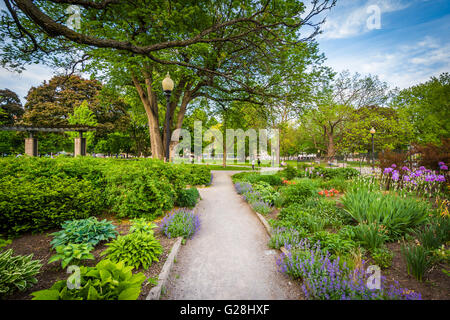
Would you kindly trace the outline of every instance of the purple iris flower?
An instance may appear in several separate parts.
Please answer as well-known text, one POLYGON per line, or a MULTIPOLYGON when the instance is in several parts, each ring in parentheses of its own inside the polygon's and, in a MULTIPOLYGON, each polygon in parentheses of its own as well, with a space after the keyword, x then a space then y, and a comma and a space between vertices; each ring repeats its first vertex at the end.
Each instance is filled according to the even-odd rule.
POLYGON ((384 174, 388 174, 392 172, 393 170, 393 168, 385 168, 384 170, 384 174))
POLYGON ((448 167, 445 165, 441 165, 440 168, 440 170, 448 170, 448 167))
POLYGON ((420 165, 419 170, 425 170, 427 169, 423 166, 421 166, 420 165))
POLYGON ((407 167, 405 166, 401 168, 403 169, 401 170, 405 171, 409 171, 411 170, 407 167))
POLYGON ((398 171, 396 170, 395 170, 392 175, 392 179, 395 181, 398 181, 399 177, 400 176, 398 171))
POLYGON ((404 177, 403 175, 403 179, 405 182, 409 182, 411 180, 410 177, 405 175, 404 177))
POLYGON ((441 166, 445 165, 445 163, 441 161, 441 162, 438 163, 439 166, 441 166))
POLYGON ((392 168, 396 168, 397 167, 396 164, 392 164, 391 166, 392 168))
POLYGON ((445 182, 445 176, 443 175, 438 175, 437 174, 436 179, 435 181, 440 182, 445 182))

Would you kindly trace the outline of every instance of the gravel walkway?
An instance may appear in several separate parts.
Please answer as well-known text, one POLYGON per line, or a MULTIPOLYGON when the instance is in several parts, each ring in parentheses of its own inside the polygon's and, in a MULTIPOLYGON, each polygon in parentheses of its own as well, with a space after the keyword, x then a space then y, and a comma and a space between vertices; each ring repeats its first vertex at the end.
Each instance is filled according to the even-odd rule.
POLYGON ((300 299, 300 288, 285 276, 277 271, 275 259, 279 251, 269 249, 267 245, 269 238, 264 228, 250 208, 235 191, 231 181, 231 175, 237 172, 229 171, 213 171, 213 185, 207 188, 199 189, 202 199, 196 208, 201 224, 200 231, 181 248, 169 278, 165 294, 161 299, 181 299, 204 300, 229 299, 273 300, 282 299, 300 299))

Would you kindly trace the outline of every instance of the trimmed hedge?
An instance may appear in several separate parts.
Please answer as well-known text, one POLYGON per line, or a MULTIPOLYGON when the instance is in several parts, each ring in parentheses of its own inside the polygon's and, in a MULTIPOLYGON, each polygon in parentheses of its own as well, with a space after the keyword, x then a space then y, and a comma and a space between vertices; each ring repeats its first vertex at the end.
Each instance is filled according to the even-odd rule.
POLYGON ((0 158, 0 234, 15 235, 26 232, 38 232, 58 227, 66 220, 86 218, 109 210, 121 217, 141 217, 154 218, 173 208, 179 193, 189 185, 207 185, 211 179, 210 169, 206 166, 200 165, 169 164, 159 160, 150 159, 129 160, 90 158, 42 158, 22 157, 20 158, 0 158))
POLYGON ((90 181, 71 178, 62 179, 58 177, 47 177, 37 178, 31 181, 20 178, 5 177, 0 180, 0 233, 5 234, 11 234, 15 235, 20 233, 42 231, 57 227, 66 220, 86 218, 101 212, 104 208, 100 190, 94 187, 90 181))
POLYGON ((200 195, 197 189, 198 188, 193 187, 193 188, 182 190, 181 189, 177 196, 176 205, 178 206, 183 207, 194 208, 197 202, 200 197, 200 195))

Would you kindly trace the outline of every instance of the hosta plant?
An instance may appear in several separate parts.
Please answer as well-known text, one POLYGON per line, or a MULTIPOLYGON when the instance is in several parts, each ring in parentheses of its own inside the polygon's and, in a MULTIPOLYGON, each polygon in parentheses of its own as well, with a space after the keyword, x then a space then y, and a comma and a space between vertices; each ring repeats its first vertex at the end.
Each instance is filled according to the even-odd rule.
POLYGON ((159 241, 155 238, 153 234, 142 232, 133 232, 124 236, 120 236, 112 242, 107 244, 108 248, 100 254, 103 255, 107 255, 108 259, 115 262, 122 261, 128 266, 131 266, 137 269, 142 266, 145 269, 149 268, 154 261, 159 262, 159 256, 163 253, 163 249, 159 241))
POLYGON ((154 229, 158 227, 158 225, 144 218, 138 218, 140 219, 135 219, 131 220, 132 224, 129 231, 130 233, 137 232, 142 232, 149 233, 153 235, 154 233, 154 229))
POLYGON ((141 287, 146 278, 142 272, 133 275, 132 271, 133 267, 125 266, 124 262, 115 263, 106 259, 101 261, 94 267, 80 266, 79 282, 76 281, 70 289, 67 282, 71 279, 57 281, 50 289, 33 292, 34 300, 136 300, 139 296, 141 291, 141 287))
POLYGON ((93 249, 92 245, 84 244, 74 244, 72 243, 65 246, 64 245, 58 246, 54 249, 58 252, 49 259, 48 263, 50 263, 61 260, 61 265, 64 269, 67 265, 72 264, 78 265, 81 260, 90 259, 94 259, 94 255, 90 253, 93 249))
POLYGON ((32 260, 33 255, 21 256, 22 255, 13 256, 13 252, 12 248, 0 253, 0 297, 2 297, 10 294, 17 290, 22 291, 31 287, 37 283, 36 275, 37 275, 42 265, 40 260, 32 260))
POLYGON ((104 220, 100 221, 93 217, 86 219, 74 220, 66 221, 62 226, 62 230, 51 234, 55 237, 51 242, 53 248, 71 243, 77 244, 82 243, 89 244, 93 246, 97 245, 101 241, 107 240, 116 237, 117 233, 116 228, 111 221, 104 220))

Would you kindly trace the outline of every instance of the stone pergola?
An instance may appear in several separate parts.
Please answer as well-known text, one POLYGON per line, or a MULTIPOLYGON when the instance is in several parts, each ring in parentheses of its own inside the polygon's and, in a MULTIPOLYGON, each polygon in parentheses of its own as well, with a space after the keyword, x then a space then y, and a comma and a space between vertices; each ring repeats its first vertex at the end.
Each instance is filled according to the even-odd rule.
POLYGON ((86 138, 83 137, 83 132, 91 131, 95 131, 96 127, 77 125, 69 126, 53 127, 29 126, 21 125, 16 126, 0 126, 0 131, 23 131, 28 132, 29 136, 25 140, 25 154, 32 156, 38 156, 38 140, 33 136, 37 132, 60 132, 75 131, 79 132, 79 137, 75 138, 74 149, 74 156, 80 155, 85 157, 86 153, 86 138))

